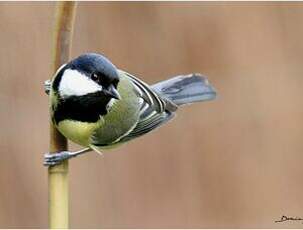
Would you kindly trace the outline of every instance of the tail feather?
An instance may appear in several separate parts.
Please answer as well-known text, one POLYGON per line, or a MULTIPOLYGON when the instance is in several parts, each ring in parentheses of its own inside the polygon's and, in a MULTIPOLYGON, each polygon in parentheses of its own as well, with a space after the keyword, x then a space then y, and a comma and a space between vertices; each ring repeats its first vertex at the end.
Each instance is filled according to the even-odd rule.
POLYGON ((207 78, 199 74, 191 74, 187 75, 181 75, 155 84, 151 86, 157 93, 166 98, 170 100, 178 106, 202 101, 211 100, 216 97, 216 92, 215 90, 208 81, 207 78))

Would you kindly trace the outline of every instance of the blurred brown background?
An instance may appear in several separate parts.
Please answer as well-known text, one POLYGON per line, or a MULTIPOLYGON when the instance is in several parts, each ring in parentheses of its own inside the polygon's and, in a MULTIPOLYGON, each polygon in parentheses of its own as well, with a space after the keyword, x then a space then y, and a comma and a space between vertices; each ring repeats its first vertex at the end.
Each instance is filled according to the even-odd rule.
MULTIPOLYGON (((78 7, 73 46, 73 57, 88 51, 103 53, 120 68, 128 71, 151 83, 182 73, 199 72, 207 75, 219 93, 217 100, 187 107, 181 110, 175 120, 159 130, 111 152, 106 152, 103 158, 93 153, 72 160, 70 170, 70 191, 71 227, 76 228, 264 228, 302 227, 302 222, 273 223, 283 215, 303 217, 303 139, 303 105, 302 101, 303 71, 302 61, 303 57, 303 3, 209 3, 195 2, 97 3, 81 2, 78 7)), ((0 228, 47 228, 47 170, 42 165, 42 154, 48 150, 48 101, 42 87, 42 82, 51 77, 51 35, 55 3, 1 3, 0 4, 0 128, 0 228)), ((72 145, 73 150, 80 147, 72 145)))

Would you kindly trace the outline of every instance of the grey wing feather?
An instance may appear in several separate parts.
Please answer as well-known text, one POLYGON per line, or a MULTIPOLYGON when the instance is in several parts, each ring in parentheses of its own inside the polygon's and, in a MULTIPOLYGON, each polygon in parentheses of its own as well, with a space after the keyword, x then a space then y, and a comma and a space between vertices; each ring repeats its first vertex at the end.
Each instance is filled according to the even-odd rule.
POLYGON ((160 114, 156 114, 152 116, 148 119, 142 120, 140 120, 134 129, 127 135, 120 140, 122 142, 128 141, 135 138, 143 135, 147 133, 164 124, 170 120, 174 117, 174 113, 164 112, 160 114))
POLYGON ((139 120, 133 130, 125 136, 120 139, 119 142, 125 142, 135 138, 143 135, 149 132, 162 125, 174 117, 174 113, 173 112, 177 110, 177 106, 169 100, 160 96, 152 89, 145 83, 139 79, 123 71, 123 72, 131 81, 137 89, 138 93, 138 96, 142 98, 142 102, 140 112, 139 120))
POLYGON ((120 70, 121 72, 125 74, 125 76, 129 78, 135 86, 139 89, 140 93, 140 97, 142 98, 149 104, 159 113, 163 112, 166 110, 173 112, 177 110, 177 105, 173 103, 173 102, 166 98, 162 97, 154 90, 147 84, 134 76, 124 71, 120 70))

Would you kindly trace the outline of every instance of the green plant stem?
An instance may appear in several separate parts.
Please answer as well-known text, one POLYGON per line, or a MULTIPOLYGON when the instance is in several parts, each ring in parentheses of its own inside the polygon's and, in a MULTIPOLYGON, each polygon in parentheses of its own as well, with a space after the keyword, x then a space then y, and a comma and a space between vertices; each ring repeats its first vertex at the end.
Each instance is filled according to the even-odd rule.
MULTIPOLYGON (((68 161, 64 161, 60 165, 49 167, 48 171, 49 191, 49 228, 53 229, 64 228, 69 228, 69 209, 68 186, 68 161)), ((67 62, 70 57, 72 37, 76 11, 76 2, 57 2, 55 19, 53 45, 52 49, 53 55, 52 69, 53 73, 63 64, 67 62)), ((57 152, 67 150, 67 141, 65 137, 61 135, 50 120, 50 152, 57 152)))

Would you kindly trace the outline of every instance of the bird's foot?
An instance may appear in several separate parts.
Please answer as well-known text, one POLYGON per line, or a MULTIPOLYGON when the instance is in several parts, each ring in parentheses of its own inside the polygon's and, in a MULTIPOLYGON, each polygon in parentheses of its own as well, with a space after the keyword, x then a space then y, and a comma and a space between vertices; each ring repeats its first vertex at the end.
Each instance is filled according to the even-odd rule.
POLYGON ((63 161, 68 159, 74 157, 74 154, 72 152, 66 151, 61 151, 63 152, 53 153, 48 153, 44 155, 44 166, 53 166, 59 164, 63 161))
POLYGON ((44 83, 44 90, 47 95, 49 95, 49 94, 51 87, 51 80, 46 80, 44 83))
POLYGON ((64 151, 56 153, 48 153, 44 155, 44 165, 47 166, 51 166, 59 164, 63 161, 79 155, 83 154, 92 150, 91 148, 87 148, 77 151, 74 152, 64 151))

